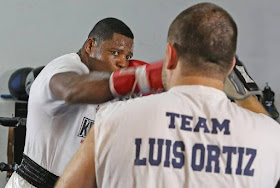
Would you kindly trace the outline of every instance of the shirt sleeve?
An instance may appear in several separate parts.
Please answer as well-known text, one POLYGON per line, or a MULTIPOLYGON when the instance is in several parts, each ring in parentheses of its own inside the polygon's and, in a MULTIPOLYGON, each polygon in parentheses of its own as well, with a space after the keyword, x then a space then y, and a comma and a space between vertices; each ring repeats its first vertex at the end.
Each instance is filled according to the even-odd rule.
POLYGON ((89 73, 88 68, 80 61, 78 56, 65 56, 67 57, 62 57, 54 60, 49 64, 45 67, 32 84, 30 94, 30 99, 35 103, 40 103, 41 109, 50 115, 54 116, 56 115, 60 115, 74 109, 76 105, 69 105, 63 100, 58 99, 51 93, 49 85, 50 79, 56 74, 66 72, 74 72, 80 75, 89 73))

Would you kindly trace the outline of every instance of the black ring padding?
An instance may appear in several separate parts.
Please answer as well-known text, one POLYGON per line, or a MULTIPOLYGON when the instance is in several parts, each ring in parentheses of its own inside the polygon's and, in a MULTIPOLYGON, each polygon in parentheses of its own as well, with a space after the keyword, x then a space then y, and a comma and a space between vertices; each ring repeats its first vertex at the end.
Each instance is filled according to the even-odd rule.
POLYGON ((2 125, 8 127, 12 127, 25 126, 26 124, 26 118, 16 117, 0 117, 0 125, 2 125))

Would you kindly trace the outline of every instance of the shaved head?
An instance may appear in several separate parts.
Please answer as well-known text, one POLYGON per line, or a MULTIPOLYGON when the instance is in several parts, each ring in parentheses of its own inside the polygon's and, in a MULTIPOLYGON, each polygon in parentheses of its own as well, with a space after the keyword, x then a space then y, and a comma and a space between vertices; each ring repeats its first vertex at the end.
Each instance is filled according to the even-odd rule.
POLYGON ((181 12, 175 19, 170 26, 168 33, 168 42, 175 47, 179 59, 183 60, 183 67, 185 66, 184 63, 188 66, 196 67, 198 69, 205 69, 205 72, 227 74, 232 64, 232 61, 235 54, 237 42, 237 28, 236 24, 230 15, 222 8, 216 5, 209 3, 199 3, 181 12))

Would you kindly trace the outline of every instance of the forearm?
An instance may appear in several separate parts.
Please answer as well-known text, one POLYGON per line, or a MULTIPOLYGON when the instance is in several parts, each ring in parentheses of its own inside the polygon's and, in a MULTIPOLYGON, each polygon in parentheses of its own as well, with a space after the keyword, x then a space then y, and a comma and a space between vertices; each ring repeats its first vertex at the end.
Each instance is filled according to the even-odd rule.
POLYGON ((114 99, 110 91, 109 84, 109 80, 110 74, 108 73, 92 72, 86 75, 81 76, 76 74, 72 72, 68 72, 66 73, 60 73, 53 76, 50 81, 50 88, 53 95, 57 98, 65 101, 70 104, 79 104, 86 103, 97 104, 105 102, 114 99))
POLYGON ((97 80, 99 81, 82 82, 78 82, 80 83, 74 85, 69 91, 66 97, 65 96, 65 101, 70 104, 86 103, 97 104, 109 101, 109 100, 113 99, 113 97, 110 91, 109 84, 109 80, 97 80))
POLYGON ((243 100, 235 100, 236 104, 244 108, 257 113, 262 113, 268 116, 270 116, 263 106, 262 105, 254 96, 251 96, 243 100))
POLYGON ((58 74, 53 76, 50 83, 51 90, 54 95, 59 99, 65 100, 68 104, 89 103, 96 104, 105 102, 110 100, 116 97, 130 95, 131 93, 140 94, 138 93, 144 94, 155 93, 163 90, 163 87, 161 78, 162 66, 162 61, 154 64, 145 64, 145 66, 137 66, 126 69, 117 70, 111 74, 102 72, 92 72, 86 75, 81 76, 71 72, 58 74))

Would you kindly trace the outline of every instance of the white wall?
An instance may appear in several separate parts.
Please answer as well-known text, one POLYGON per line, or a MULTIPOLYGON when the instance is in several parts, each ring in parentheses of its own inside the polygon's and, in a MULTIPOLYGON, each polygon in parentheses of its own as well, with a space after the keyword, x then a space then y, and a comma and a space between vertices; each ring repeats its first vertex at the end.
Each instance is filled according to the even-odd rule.
MULTIPOLYGON (((179 12, 189 6, 202 1, 186 0, 120 0, 116 1, 110 0, 63 0, 57 1, 23 0, 12 0, 8 1, 1 1, 0 12, 0 83, 0 94, 8 93, 7 83, 12 72, 19 68, 26 67, 36 67, 47 64, 51 60, 60 55, 71 52, 76 52, 81 46, 95 23, 101 19, 109 16, 116 17, 122 20, 130 26, 135 35, 135 39, 134 58, 152 62, 163 58, 168 27, 171 22, 179 12)), ((239 30, 238 48, 237 52, 240 58, 246 65, 250 73, 257 83, 263 89, 267 81, 276 94, 275 103, 280 111, 280 84, 278 84, 280 79, 278 60, 280 46, 280 25, 279 21, 280 11, 280 1, 274 0, 249 0, 245 1, 241 0, 230 1, 222 0, 213 1, 228 10, 238 24, 239 30)), ((6 146, 0 149, 0 156, 6 155, 6 146)), ((0 130, 1 143, 7 133, 0 130)), ((3 177, 0 181, 0 188, 4 181, 3 177)), ((0 108, 5 108, 4 104, 0 103, 0 108)), ((0 177, 5 173, 0 173, 0 177)))

